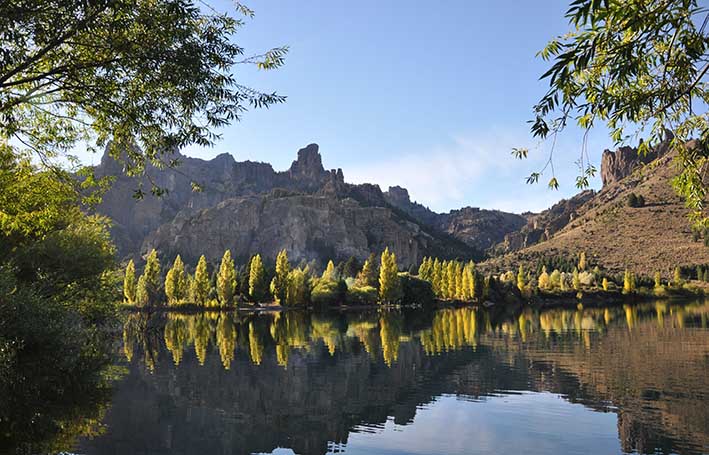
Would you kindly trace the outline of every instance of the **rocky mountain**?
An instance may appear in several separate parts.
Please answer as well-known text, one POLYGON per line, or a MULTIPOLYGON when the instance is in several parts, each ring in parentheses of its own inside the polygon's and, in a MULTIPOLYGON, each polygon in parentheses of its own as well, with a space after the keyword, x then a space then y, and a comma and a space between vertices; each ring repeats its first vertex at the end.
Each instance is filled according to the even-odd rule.
POLYGON ((639 274, 650 276, 659 270, 667 280, 675 267, 709 264, 709 249, 693 237, 686 207, 671 187, 671 180, 677 174, 673 162, 675 154, 662 144, 646 156, 638 156, 637 150, 624 147, 615 152, 604 151, 601 172, 604 177, 604 185, 599 192, 583 192, 568 201, 563 201, 541 214, 529 217, 531 225, 536 223, 536 229, 531 229, 529 225, 518 233, 507 236, 511 251, 516 246, 522 246, 520 250, 488 261, 485 266, 491 269, 511 269, 522 263, 535 264, 543 257, 574 257, 584 250, 592 265, 598 265, 613 273, 619 273, 628 268, 639 274), (631 207, 627 200, 631 194, 644 197, 644 206, 631 207), (515 245, 511 244, 526 234, 541 233, 541 242, 534 238, 523 238, 515 245))
MULTIPOLYGON (((399 188, 405 196, 398 204, 392 198, 396 190, 383 193, 377 185, 346 183, 341 169, 325 171, 317 144, 311 144, 299 151, 289 170, 276 172, 270 164, 246 161, 237 163, 230 154, 222 154, 209 161, 177 155, 181 165, 175 168, 148 168, 144 177, 137 179, 123 175, 120 163, 106 154, 95 170, 96 176, 111 176, 116 179, 97 210, 113 220, 112 234, 121 256, 137 257, 154 247, 171 256, 178 253, 188 260, 196 260, 202 253, 215 262, 227 247, 241 259, 258 252, 272 258, 284 247, 293 260, 343 260, 353 256, 363 260, 370 253, 393 247, 403 267, 416 264, 426 255, 479 259, 484 249, 501 234, 494 232, 487 234, 484 223, 474 232, 481 240, 471 238, 472 234, 463 230, 448 229, 443 217, 427 209, 417 213, 406 209, 411 203, 406 190, 399 188), (151 184, 167 189, 167 193, 159 197, 149 194, 137 202, 133 196, 135 188, 151 184), (198 183, 201 191, 193 191, 193 182, 198 183)), ((488 223, 490 231, 500 229, 488 223)))
POLYGON ((487 210, 474 207, 466 207, 445 213, 437 213, 418 203, 411 201, 407 190, 398 186, 393 186, 384 195, 387 201, 392 205, 400 209, 422 223, 442 232, 446 233, 475 248, 484 251, 503 241, 507 234, 516 232, 527 224, 527 219, 521 215, 494 210, 487 210))

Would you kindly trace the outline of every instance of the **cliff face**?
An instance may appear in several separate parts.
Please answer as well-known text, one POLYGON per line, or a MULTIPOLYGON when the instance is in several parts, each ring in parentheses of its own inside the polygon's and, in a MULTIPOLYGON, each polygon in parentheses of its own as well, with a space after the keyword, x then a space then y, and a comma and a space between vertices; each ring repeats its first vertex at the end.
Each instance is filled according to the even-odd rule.
POLYGON ((616 151, 604 150, 601 161, 601 176, 604 187, 620 180, 630 175, 635 169, 656 159, 665 155, 669 150, 669 139, 651 150, 646 155, 638 154, 638 149, 626 146, 618 148, 616 151))
POLYGON ((244 259, 257 252, 271 259, 284 247, 292 260, 342 260, 354 256, 362 260, 370 253, 392 247, 403 266, 417 263, 426 255, 480 259, 475 242, 460 242, 441 230, 391 203, 377 185, 366 184, 356 185, 346 183, 341 169, 325 171, 317 144, 311 144, 298 151, 298 156, 287 171, 277 172, 267 163, 236 162, 231 155, 223 154, 208 161, 178 155, 181 165, 174 169, 148 168, 144 177, 138 180, 122 175, 120 163, 105 155, 95 173, 99 176, 113 176, 116 180, 97 210, 113 220, 112 235, 122 257, 141 255, 153 247, 171 257, 178 253, 191 262, 204 253, 210 260, 218 260, 226 249, 244 259), (152 183, 168 191, 165 195, 156 198, 147 191, 152 183), (133 198, 134 191, 141 186, 148 194, 140 201, 133 198), (198 183, 202 191, 194 192, 192 182, 198 183))
POLYGON ((418 264, 425 252, 436 246, 436 239, 422 231, 418 225, 401 220, 389 209, 382 207, 364 207, 351 198, 340 200, 333 196, 275 192, 267 195, 256 195, 229 199, 211 208, 203 210, 191 216, 179 216, 173 221, 162 226, 146 238, 143 251, 155 248, 171 256, 178 253, 187 261, 194 262, 204 253, 208 259, 216 261, 227 248, 238 258, 246 259, 250 254, 258 252, 270 258, 275 257, 281 249, 286 249, 292 262, 344 258, 353 256, 363 260, 373 251, 382 251, 386 246, 396 251, 400 265, 418 264))
POLYGON ((411 201, 407 189, 395 186, 384 193, 386 200, 392 205, 398 208, 425 225, 430 226, 439 231, 447 234, 478 250, 485 251, 502 241, 506 235, 517 231, 527 223, 526 218, 520 215, 494 210, 487 210, 474 207, 466 207, 446 213, 437 213, 418 203, 411 201))

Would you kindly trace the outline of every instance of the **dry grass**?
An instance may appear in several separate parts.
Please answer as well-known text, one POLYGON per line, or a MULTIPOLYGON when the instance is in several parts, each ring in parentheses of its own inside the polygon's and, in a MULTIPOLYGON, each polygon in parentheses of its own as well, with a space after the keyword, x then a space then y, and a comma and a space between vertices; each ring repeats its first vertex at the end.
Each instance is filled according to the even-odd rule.
POLYGON ((674 267, 709 263, 709 249, 700 241, 694 241, 687 210, 669 183, 675 172, 675 165, 672 161, 672 153, 636 170, 631 176, 606 187, 578 210, 579 216, 548 240, 524 249, 490 261, 487 265, 492 268, 508 268, 519 263, 532 262, 536 258, 547 256, 571 256, 585 250, 591 265, 598 265, 611 272, 618 273, 627 268, 644 275, 651 275, 658 270, 668 279, 674 267), (633 208, 627 205, 627 198, 632 192, 645 198, 645 207, 633 208))

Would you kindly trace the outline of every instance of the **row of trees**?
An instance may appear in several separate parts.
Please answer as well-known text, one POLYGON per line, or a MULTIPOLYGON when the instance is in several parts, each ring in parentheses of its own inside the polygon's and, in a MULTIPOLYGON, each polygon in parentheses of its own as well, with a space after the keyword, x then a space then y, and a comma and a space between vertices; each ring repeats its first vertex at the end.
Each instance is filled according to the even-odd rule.
POLYGON ((157 302, 166 302, 170 307, 191 304, 204 307, 216 307, 231 306, 245 300, 256 302, 272 301, 285 306, 304 306, 313 303, 318 304, 339 303, 345 301, 356 303, 397 303, 405 296, 395 253, 386 248, 382 254, 378 265, 373 253, 354 277, 346 275, 345 270, 353 268, 354 260, 347 261, 343 267, 338 267, 330 260, 321 276, 317 276, 311 266, 292 267, 285 249, 277 255, 274 270, 269 272, 259 254, 253 255, 247 265, 243 281, 239 283, 237 270, 229 250, 225 251, 218 269, 210 276, 206 258, 202 254, 195 268, 194 274, 189 274, 179 254, 163 278, 157 251, 153 250, 148 254, 143 273, 137 277, 135 265, 132 259, 127 265, 124 278, 124 298, 129 305, 144 306, 157 302))

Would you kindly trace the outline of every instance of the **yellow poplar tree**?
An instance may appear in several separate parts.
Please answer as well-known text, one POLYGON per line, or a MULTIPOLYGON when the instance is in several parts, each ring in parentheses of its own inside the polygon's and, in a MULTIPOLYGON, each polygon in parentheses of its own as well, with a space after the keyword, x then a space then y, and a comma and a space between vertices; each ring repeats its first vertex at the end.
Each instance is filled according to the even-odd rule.
POLYGON ((147 258, 145 268, 143 273, 145 289, 147 293, 149 301, 153 301, 158 298, 160 290, 162 287, 160 269, 160 265, 156 249, 152 249, 147 258))
POLYGON ((579 255, 578 268, 580 271, 584 271, 586 268, 586 255, 585 251, 582 251, 579 255))
MULTIPOLYGON (((271 284, 271 291, 277 303, 281 304, 285 302, 286 298, 288 283, 288 276, 290 272, 290 264, 288 260, 287 252, 284 248, 278 255, 276 261, 276 269, 274 277, 271 284)), ((333 264, 331 260, 329 264, 333 264)), ((334 264, 333 269, 334 271, 334 264)))
POLYGON ((222 258, 216 282, 217 292, 217 296, 221 305, 230 305, 232 302, 236 292, 236 273, 233 259, 232 259, 230 250, 226 250, 222 258))
POLYGON ((250 264, 249 281, 249 292, 252 299, 257 302, 263 301, 266 297, 267 292, 266 273, 260 254, 256 254, 252 259, 250 264))
POLYGON ((322 275, 322 279, 328 281, 337 279, 336 278, 336 272, 334 262, 330 259, 325 270, 322 275))
POLYGON ((542 272, 540 275, 538 279, 538 288, 544 290, 545 290, 549 289, 550 285, 550 278, 545 266, 542 268, 542 272))
POLYGON ((195 270, 195 274, 191 284, 191 291, 193 303, 204 307, 207 303, 211 286, 207 269, 207 264, 205 256, 203 254, 199 260, 195 270))
POLYGON ((572 276, 572 285, 575 291, 576 290, 580 290, 581 286, 579 274, 578 269, 574 268, 574 270, 572 276))
POLYGON ((377 283, 378 279, 376 271, 375 256, 374 254, 370 254, 370 255, 363 265, 362 270, 358 274, 356 279, 357 286, 362 287, 368 286, 375 287, 377 283))
POLYGON ((396 301, 400 298, 402 293, 401 289, 401 285, 398 274, 398 267, 395 254, 389 251, 388 246, 382 254, 381 259, 379 282, 379 293, 381 301, 385 303, 392 303, 396 301))
POLYGON ((520 264, 517 276, 517 286, 520 291, 520 292, 524 292, 525 288, 525 280, 524 269, 522 264, 520 264))
POLYGON ((124 295, 127 303, 132 305, 135 304, 136 298, 136 290, 137 284, 136 279, 135 266, 133 260, 130 260, 126 267, 124 281, 124 295))
POLYGON ((183 262, 178 254, 171 269, 167 272, 165 280, 165 292, 169 305, 177 305, 182 303, 187 296, 187 280, 183 262))

